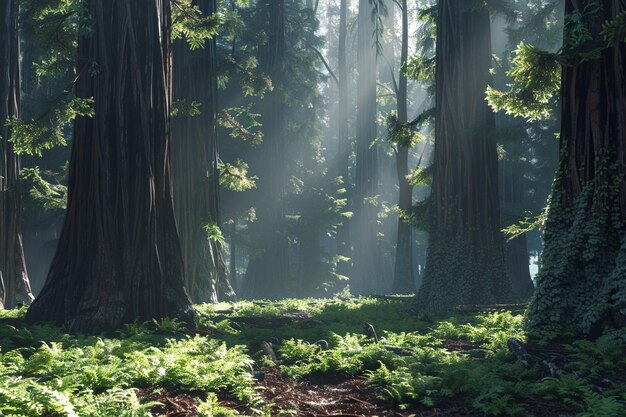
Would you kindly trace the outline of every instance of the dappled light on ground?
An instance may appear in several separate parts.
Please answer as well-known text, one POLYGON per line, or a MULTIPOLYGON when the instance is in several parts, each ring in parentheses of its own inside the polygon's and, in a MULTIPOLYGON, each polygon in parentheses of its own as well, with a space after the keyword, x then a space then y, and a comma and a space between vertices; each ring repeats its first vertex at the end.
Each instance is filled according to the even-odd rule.
POLYGON ((282 415, 305 416, 493 416, 503 415, 536 416, 576 415, 623 416, 626 399, 626 362, 623 345, 603 337, 595 342, 550 343, 525 343, 522 316, 509 311, 467 313, 416 321, 409 297, 385 297, 358 299, 324 299, 245 302, 196 306, 201 321, 198 329, 186 330, 173 320, 128 325, 114 335, 88 336, 68 335, 53 325, 26 326, 22 320, 23 312, 3 312, 0 321, 0 416, 185 416, 282 415), (528 364, 508 348, 512 340, 519 340, 528 364))

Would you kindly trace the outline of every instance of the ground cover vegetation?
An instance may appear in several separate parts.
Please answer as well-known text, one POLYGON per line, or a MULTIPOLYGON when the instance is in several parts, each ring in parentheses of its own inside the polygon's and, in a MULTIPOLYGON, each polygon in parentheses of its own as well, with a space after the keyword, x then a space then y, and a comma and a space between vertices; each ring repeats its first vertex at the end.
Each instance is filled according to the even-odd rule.
POLYGON ((407 298, 347 298, 241 302, 197 305, 200 326, 190 331, 173 319, 126 325, 111 335, 69 335, 53 324, 25 325, 22 310, 2 313, 0 328, 1 357, 0 414, 8 416, 137 416, 170 415, 230 416, 241 415, 441 415, 490 416, 519 415, 624 416, 626 400, 626 362, 623 342, 605 337, 595 341, 573 340, 557 344, 539 340, 528 344, 519 307, 515 310, 457 312, 452 315, 415 321, 407 298))

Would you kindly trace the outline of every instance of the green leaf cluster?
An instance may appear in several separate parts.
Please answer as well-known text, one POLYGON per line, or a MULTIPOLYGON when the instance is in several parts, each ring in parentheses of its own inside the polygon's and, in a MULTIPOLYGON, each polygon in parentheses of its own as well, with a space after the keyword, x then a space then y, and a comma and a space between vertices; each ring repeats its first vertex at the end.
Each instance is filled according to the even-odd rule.
POLYGON ((219 166, 220 176, 219 182, 221 187, 232 191, 241 192, 256 188, 256 180, 259 179, 255 176, 249 176, 248 173, 249 168, 248 164, 243 161, 238 159, 233 164, 225 162, 220 162, 219 166))
POLYGON ((613 47, 619 44, 619 43, 626 42, 626 11, 622 11, 613 19, 607 22, 603 25, 603 29, 602 34, 604 38, 607 42, 609 46, 613 47))
POLYGON ((40 167, 26 168, 22 168, 20 173, 23 181, 28 189, 28 198, 26 201, 30 200, 32 205, 41 207, 45 210, 64 210, 67 205, 67 186, 65 185, 67 174, 68 164, 66 164, 61 173, 46 171, 41 171, 40 167))
POLYGON ((185 39, 192 50, 204 47, 206 40, 211 39, 216 35, 220 26, 223 22, 222 17, 216 13, 206 16, 198 6, 191 0, 175 0, 171 1, 172 27, 171 33, 172 39, 185 39))
POLYGON ((11 131, 11 141, 17 154, 24 154, 42 156, 43 151, 59 146, 66 146, 66 136, 64 131, 76 117, 92 117, 94 113, 94 102, 92 98, 77 98, 70 94, 65 94, 57 99, 56 105, 50 108, 39 119, 27 121, 16 118, 11 118, 6 122, 11 131))
POLYGON ((560 59, 557 54, 544 51, 529 44, 521 42, 516 49, 514 57, 511 62, 512 66, 507 75, 512 79, 512 83, 508 84, 509 91, 501 91, 489 86, 487 90, 487 100, 490 106, 496 111, 504 110, 507 114, 517 117, 524 117, 531 121, 549 117, 553 108, 553 101, 557 98, 561 84, 561 72, 560 59))
POLYGON ((229 134, 233 139, 238 139, 256 146, 263 142, 263 132, 259 129, 262 125, 258 121, 261 115, 256 113, 253 113, 250 106, 240 107, 224 109, 218 115, 217 123, 221 126, 228 130, 229 134))
POLYGON ((396 113, 391 113, 387 118, 387 139, 390 143, 399 148, 412 148, 418 144, 423 139, 420 133, 414 129, 412 123, 401 123, 398 119, 396 113))

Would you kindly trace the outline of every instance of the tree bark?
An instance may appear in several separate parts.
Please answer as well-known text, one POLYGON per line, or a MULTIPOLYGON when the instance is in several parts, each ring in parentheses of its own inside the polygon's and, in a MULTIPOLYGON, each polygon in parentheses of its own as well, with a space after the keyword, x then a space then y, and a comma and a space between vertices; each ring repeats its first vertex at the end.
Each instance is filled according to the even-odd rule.
POLYGON ((354 294, 373 294, 382 291, 382 257, 378 243, 378 228, 376 199, 378 187, 377 174, 378 147, 371 145, 377 136, 376 115, 376 51, 372 18, 372 7, 369 0, 360 0, 358 18, 358 50, 357 54, 358 68, 356 138, 356 171, 354 201, 354 214, 352 225, 354 245, 353 262, 354 267, 350 282, 350 288, 354 294))
MULTIPOLYGON (((338 38, 338 69, 337 73, 338 81, 338 129, 339 159, 337 164, 340 168, 340 174, 343 179, 343 183, 347 193, 348 201, 347 212, 351 209, 350 199, 352 192, 352 187, 350 175, 350 156, 352 149, 349 134, 349 107, 348 84, 349 83, 347 62, 348 0, 341 0, 340 7, 339 40, 338 38)), ((343 218, 342 223, 339 227, 337 233, 337 254, 350 260, 346 262, 340 262, 337 267, 337 274, 344 276, 350 276, 352 268, 352 258, 351 223, 349 218, 343 218)))
MULTIPOLYGON (((411 213, 413 204, 412 199, 413 188, 407 178, 409 174, 409 143, 398 144, 396 152, 396 164, 399 188, 399 208, 401 212, 398 219, 396 253, 394 270, 393 293, 413 293, 415 290, 412 247, 413 235, 412 224, 401 215, 411 213)), ((397 95, 397 113, 398 123, 405 125, 408 121, 407 97, 408 93, 408 79, 402 70, 408 59, 408 7, 407 0, 402 0, 402 32, 400 70, 397 95)))
POLYGON ((271 298, 284 297, 292 293, 293 288, 289 288, 290 284, 290 275, 287 234, 285 220, 285 189, 287 181, 286 166, 286 106, 279 92, 282 76, 282 62, 286 51, 285 28, 285 0, 266 0, 259 5, 260 12, 264 14, 268 39, 267 44, 259 46, 259 64, 262 71, 272 79, 275 89, 266 96, 263 102, 262 117, 264 140, 259 148, 263 156, 257 171, 259 176, 258 187, 255 193, 258 221, 251 226, 251 234, 255 242, 255 251, 251 253, 242 290, 245 298, 271 298))
POLYGON ((169 158, 170 67, 170 13, 168 0, 88 0, 83 3, 92 21, 91 32, 82 34, 78 41, 78 77, 75 94, 82 98, 94 97, 95 117, 77 117, 74 128, 74 138, 70 163, 68 209, 59 244, 44 288, 27 313, 27 321, 53 321, 66 324, 70 331, 89 332, 113 329, 126 322, 173 317, 193 326, 195 314, 184 288, 183 262, 173 208, 169 158))
POLYGON ((436 312, 464 304, 491 304, 508 300, 512 293, 505 271, 503 239, 499 229, 499 205, 497 182, 498 178, 496 144, 494 139, 495 117, 484 98, 491 66, 490 17, 486 7, 481 1, 451 0, 440 0, 438 6, 436 72, 436 136, 432 196, 432 218, 425 276, 417 297, 417 307, 423 310, 436 312))
POLYGON ((515 296, 523 300, 529 300, 532 296, 535 290, 533 282, 530 275, 529 266, 529 259, 526 235, 523 235, 505 243, 505 255, 507 274, 511 283, 515 296))
POLYGON ((230 254, 229 265, 230 283, 233 287, 238 289, 237 264, 237 244, 236 240, 237 226, 237 220, 236 218, 232 220, 232 222, 230 229, 230 254))
MULTIPOLYGON (((200 103, 200 114, 196 116, 179 115, 172 120, 172 172, 176 215, 185 269, 187 291, 195 303, 213 302, 232 297, 234 293, 227 277, 221 242, 208 239, 204 226, 208 224, 219 225, 219 190, 218 143, 216 125, 217 101, 217 82, 216 39, 206 40, 203 47, 191 50, 184 39, 173 42, 173 100, 183 100, 188 104, 195 102, 200 103)), ((194 3, 206 17, 216 13, 216 0, 195 0, 194 3)))
MULTIPOLYGON (((527 149, 527 144, 520 142, 503 144, 506 155, 512 155, 512 158, 505 157, 499 163, 500 177, 500 201, 501 221, 504 226, 519 222, 524 216, 525 211, 522 205, 525 196, 524 175, 524 166, 518 159, 527 149)), ((529 300, 535 291, 529 268, 529 256, 526 233, 513 239, 505 242, 505 250, 506 272, 513 289, 516 298, 523 300, 529 300)), ((505 122, 498 128, 502 129, 512 125, 506 123, 511 118, 505 118, 505 122)))
POLYGON ((20 80, 19 61, 20 55, 18 27, 18 0, 5 0, 0 7, 0 60, 1 64, 0 69, 0 308, 12 309, 21 304, 28 305, 33 299, 27 272, 22 241, 22 218, 20 172, 20 158, 15 154, 11 141, 11 132, 5 124, 7 119, 19 117, 20 95, 20 80))
POLYGON ((573 331, 577 336, 590 337, 626 328, 626 64, 626 44, 621 40, 613 46, 601 50, 599 58, 584 60, 576 57, 580 52, 606 46, 602 32, 604 23, 615 18, 626 10, 626 2, 622 0, 603 0, 599 2, 600 8, 596 13, 589 5, 590 1, 566 0, 566 16, 576 15, 588 30, 592 39, 579 45, 565 43, 563 50, 565 54, 574 56, 572 64, 564 67, 562 74, 562 117, 560 141, 561 156, 560 165, 554 185, 544 238, 545 242, 541 268, 537 278, 537 290, 528 312, 528 328, 535 334, 566 330, 573 331))

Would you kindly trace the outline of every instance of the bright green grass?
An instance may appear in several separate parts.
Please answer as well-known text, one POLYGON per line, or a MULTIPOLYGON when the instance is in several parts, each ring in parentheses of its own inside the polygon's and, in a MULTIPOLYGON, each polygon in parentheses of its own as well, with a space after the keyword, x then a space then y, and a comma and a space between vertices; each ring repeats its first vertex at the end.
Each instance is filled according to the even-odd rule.
POLYGON ((506 341, 512 337, 523 339, 522 317, 508 312, 450 317, 427 322, 416 320, 407 301, 367 299, 289 300, 278 302, 246 302, 197 306, 201 325, 218 333, 215 337, 187 336, 174 320, 124 326, 116 337, 70 336, 51 325, 24 326, 7 324, 1 318, 19 319, 25 311, 0 312, 0 416, 149 416, 152 404, 137 396, 136 389, 145 387, 185 392, 198 398, 201 417, 235 414, 220 407, 216 395, 224 395, 258 409, 261 416, 278 412, 261 403, 254 388, 253 371, 263 366, 276 365, 287 375, 298 378, 314 375, 366 377, 389 403, 399 408, 443 406, 450 401, 461 402, 487 416, 529 415, 528 402, 531 398, 560 401, 581 416, 625 416, 626 387, 621 382, 626 372, 625 347, 607 339, 572 343, 565 376, 540 379, 537 370, 522 368, 507 350, 506 341), (480 348, 476 353, 485 359, 477 359, 467 354, 451 352, 442 347, 447 339, 464 341, 480 348), (274 364, 261 353, 260 344, 271 340, 278 355, 278 363, 274 364), (378 342, 363 333, 365 322, 373 325, 379 338, 378 342), (619 381, 599 391, 593 388, 596 381, 604 379, 619 381), (235 317, 257 320, 254 324, 237 325, 235 317), (291 323, 275 326, 281 317, 294 317, 291 323), (329 350, 322 350, 316 342, 322 340, 328 342, 329 350))

